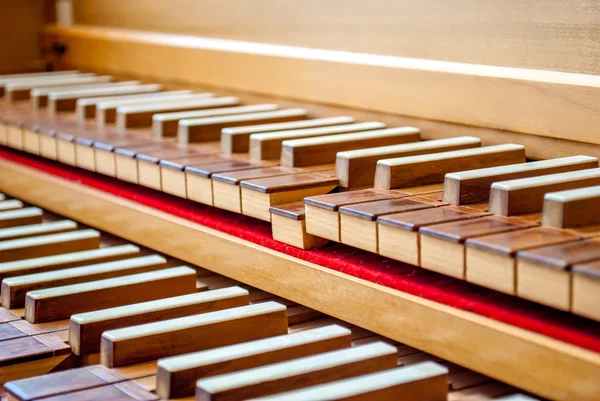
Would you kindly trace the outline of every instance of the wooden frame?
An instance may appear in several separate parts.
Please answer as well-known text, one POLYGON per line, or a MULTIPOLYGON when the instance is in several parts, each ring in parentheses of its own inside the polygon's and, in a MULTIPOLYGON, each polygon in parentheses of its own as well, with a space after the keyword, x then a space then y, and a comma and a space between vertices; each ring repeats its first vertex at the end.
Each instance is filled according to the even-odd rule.
POLYGON ((139 243, 196 265, 205 266, 216 272, 373 331, 542 396, 560 400, 594 400, 600 392, 600 355, 596 353, 478 315, 427 300, 319 266, 127 200, 4 160, 0 160, 0 191, 99 229, 139 243), (437 330, 443 321, 444 331, 437 330), (323 291, 323 283, 327 283, 327 291, 323 291))

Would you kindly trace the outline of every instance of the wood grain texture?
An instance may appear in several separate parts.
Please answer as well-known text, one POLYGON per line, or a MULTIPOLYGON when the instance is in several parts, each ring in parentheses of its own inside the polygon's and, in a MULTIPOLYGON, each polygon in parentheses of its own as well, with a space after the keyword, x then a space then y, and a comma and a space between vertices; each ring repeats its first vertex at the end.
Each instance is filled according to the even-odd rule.
POLYGON ((542 220, 542 225, 560 228, 568 228, 594 225, 600 223, 600 215, 597 211, 600 206, 600 186, 595 186, 571 190, 549 193, 545 195, 544 200, 542 220))

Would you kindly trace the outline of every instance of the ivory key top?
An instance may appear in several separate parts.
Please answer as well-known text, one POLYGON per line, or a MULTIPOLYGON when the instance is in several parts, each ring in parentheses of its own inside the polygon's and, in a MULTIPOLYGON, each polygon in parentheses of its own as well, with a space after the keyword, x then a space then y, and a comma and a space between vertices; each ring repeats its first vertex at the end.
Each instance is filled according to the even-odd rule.
POLYGON ((38 323, 69 318, 73 314, 120 306, 133 303, 143 302, 196 292, 195 271, 190 267, 178 267, 120 277, 33 291, 27 293, 25 304, 25 318, 31 323, 38 323))
POLYGON ((278 106, 274 104, 258 104, 256 105, 218 108, 207 110, 186 111, 182 112, 155 114, 152 118, 153 133, 156 138, 160 138, 166 136, 177 136, 178 124, 179 120, 221 116, 273 111, 278 109, 278 106))
POLYGON ((543 212, 542 217, 542 225, 559 228, 570 228, 600 224, 600 186, 594 186, 557 192, 547 193, 544 198, 543 212))
POLYGON ((5 201, 0 200, 0 212, 3 211, 11 210, 15 209, 19 209, 23 207, 23 203, 19 200, 15 199, 10 199, 12 200, 3 200, 5 201))
POLYGON ((78 226, 76 222, 68 220, 61 220, 52 222, 37 224, 27 225, 15 227, 0 229, 0 241, 10 240, 36 236, 41 235, 53 234, 76 230, 78 226))
POLYGON ((198 380, 196 384, 196 401, 239 401, 297 389, 304 387, 325 383, 394 368, 397 364, 397 351, 395 347, 383 342, 378 342, 351 348, 342 349, 259 367, 198 380))
POLYGON ((265 397, 255 398, 254 401, 365 401, 396 401, 400 400, 423 401, 446 401, 448 394, 448 368, 433 362, 420 363, 356 377, 265 397))
POLYGON ((12 210, 0 211, 0 228, 6 228, 32 224, 38 224, 42 222, 42 218, 43 212, 41 209, 34 207, 28 207, 12 210))
POLYGON ((285 167, 298 167, 331 163, 336 162, 336 156, 338 152, 360 149, 368 147, 395 145, 412 142, 418 142, 421 138, 419 129, 412 127, 401 127, 378 130, 325 136, 282 141, 281 160, 280 164, 285 167))
POLYGON ((30 100, 33 111, 38 111, 48 105, 48 96, 52 93, 56 93, 77 90, 88 90, 104 88, 108 88, 126 86, 139 85, 141 81, 128 81, 114 82, 107 80, 103 82, 68 86, 56 86, 31 89, 30 100))
POLYGON ((453 205, 459 205, 489 201, 490 187, 495 182, 539 176, 593 168, 599 167, 597 157, 581 156, 576 156, 494 167, 446 174, 444 181, 444 200, 453 205))
POLYGON ((93 74, 79 74, 75 76, 66 76, 47 79, 18 80, 13 82, 9 82, 4 85, 4 98, 7 103, 12 103, 18 100, 24 100, 29 99, 31 90, 38 88, 61 86, 67 87, 72 86, 105 82, 110 82, 113 78, 109 76, 96 76, 93 74))
POLYGON ((102 338, 100 355, 102 364, 109 367, 117 367, 130 364, 145 362, 165 357, 259 339, 287 333, 287 319, 285 306, 274 302, 256 304, 146 324, 107 331, 103 333, 102 338))
POLYGON ((224 374, 304 357, 350 347, 351 343, 351 332, 346 328, 335 325, 331 325, 320 328, 232 345, 158 360, 156 384, 156 393, 164 399, 179 398, 193 395, 197 379, 224 374))
POLYGON ((354 123, 354 118, 346 116, 303 120, 287 122, 255 125, 238 127, 224 128, 221 132, 221 152, 228 154, 237 153, 245 153, 249 151, 250 135, 258 133, 293 130, 300 129, 331 126, 354 123))
POLYGON ((391 189, 431 184, 443 182, 445 174, 455 171, 459 171, 467 169, 473 169, 525 162, 525 149, 522 145, 510 144, 506 144, 438 153, 381 160, 377 162, 375 177, 375 188, 391 189))
POLYGON ((492 213, 505 216, 510 216, 534 213, 542 211, 544 200, 544 195, 547 193, 600 185, 600 168, 595 168, 570 172, 498 182, 492 183, 490 197, 490 205, 489 209, 492 213))
POLYGON ((64 71, 42 72, 34 73, 12 74, 0 75, 0 96, 4 96, 4 88, 6 84, 13 81, 17 81, 37 79, 39 80, 48 79, 64 78, 76 76, 82 74, 76 70, 67 70, 69 71, 64 71))
POLYGON ((369 122, 355 123, 321 127, 271 132, 252 134, 250 137, 249 149, 251 159, 256 161, 274 159, 279 159, 281 155, 281 145, 286 140, 309 138, 347 133, 375 130, 382 129, 386 127, 385 123, 374 121, 369 122))
POLYGON ((168 298, 78 314, 71 316, 69 332, 69 342, 75 355, 87 355, 99 352, 102 333, 109 330, 149 323, 237 307, 248 305, 249 301, 248 291, 238 287, 227 287, 225 288, 168 298))
POLYGON ((227 116, 180 120, 178 126, 178 131, 177 135, 179 143, 183 145, 193 142, 216 140, 220 138, 222 129, 229 127, 236 127, 250 125, 254 125, 258 123, 275 122, 282 122, 307 119, 307 111, 300 109, 282 109, 274 111, 227 116))
POLYGON ((69 285, 99 280, 162 269, 166 266, 166 260, 158 255, 150 255, 134 258, 130 258, 122 260, 71 268, 48 272, 38 273, 7 278, 2 281, 2 306, 8 309, 18 308, 24 306, 26 293, 35 290, 69 285))
POLYGON ((25 238, 4 241, 0 242, 0 262, 4 262, 54 255, 62 253, 93 249, 100 247, 100 234, 97 230, 88 229, 83 230, 25 238))

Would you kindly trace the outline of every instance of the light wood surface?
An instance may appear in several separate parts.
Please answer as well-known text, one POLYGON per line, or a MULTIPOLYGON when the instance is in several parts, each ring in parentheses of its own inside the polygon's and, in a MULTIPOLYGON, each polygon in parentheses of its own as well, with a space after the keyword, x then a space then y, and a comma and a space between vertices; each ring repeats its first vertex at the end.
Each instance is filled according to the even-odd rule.
POLYGON ((525 150, 522 145, 507 144, 493 146, 422 155, 381 160, 377 162, 374 187, 379 188, 390 189, 438 183, 443 182, 445 174, 466 169, 474 169, 511 164, 525 161, 525 150))
POLYGON ((116 367, 130 364, 150 361, 164 357, 197 351, 283 334, 287 332, 287 319, 285 306, 273 301, 223 310, 141 325, 107 331, 103 333, 100 353, 102 364, 109 367, 116 367))
POLYGON ((38 323, 69 318, 73 314, 164 298, 196 292, 195 271, 187 267, 178 267, 151 272, 78 284, 33 291, 27 293, 25 304, 25 318, 31 323, 38 323))
POLYGON ((175 255, 192 264, 210 266, 212 270, 315 309, 335 315, 347 321, 496 378, 534 393, 559 400, 570 400, 577 398, 593 401, 600 390, 595 384, 600 371, 600 359, 595 353, 479 315, 450 307, 328 269, 278 252, 130 201, 4 161, 0 161, 0 191, 30 202, 36 201, 41 206, 131 240, 165 253, 175 255), (435 328, 438 321, 444 321, 445 330, 441 332, 435 328), (566 370, 577 373, 566 379, 562 373, 566 370), (164 237, 179 238, 176 242, 165 242, 164 237), (401 323, 398 320, 397 309, 403 311, 401 323), (329 291, 323 291, 321 286, 326 281, 329 291), (523 356, 517 361, 514 357, 515 353, 523 356), (372 313, 376 304, 379 314, 372 313), (262 273, 256 274, 258 268, 262 273))
POLYGON ((270 218, 273 238, 278 241, 294 246, 301 249, 307 249, 320 248, 326 245, 329 241, 329 240, 307 233, 306 226, 306 220, 296 220, 272 213, 270 218))
POLYGON ((223 400, 239 401, 297 389, 309 386, 376 372, 397 366, 397 351, 395 347, 382 342, 377 342, 371 344, 338 350, 255 368, 198 380, 196 384, 196 396, 198 401, 223 400))
POLYGON ((597 185, 600 185, 600 168, 582 170, 536 177, 526 178, 494 183, 491 187, 489 211, 493 213, 506 216, 534 213, 542 211, 544 200, 544 196, 546 193, 573 189, 597 185))
POLYGON ((600 223, 600 213, 598 213, 600 205, 600 186, 595 186, 571 190, 549 193, 545 195, 544 199, 542 225, 560 228, 568 228, 598 224, 600 223))
POLYGON ((571 277, 570 272, 564 270, 551 268, 523 260, 518 260, 517 267, 517 283, 516 288, 518 296, 539 303, 550 306, 554 308, 566 311, 570 310, 571 304, 571 277))
POLYGON ((597 307, 598 303, 598 295, 599 283, 597 278, 587 275, 573 274, 572 278, 571 297, 571 311, 576 314, 596 320, 600 320, 600 314, 597 307))
POLYGON ((193 395, 197 379, 224 374, 295 359, 343 348, 350 347, 350 331, 340 326, 325 326, 292 334, 280 336, 217 348, 210 350, 163 359, 158 362, 156 385, 156 394, 166 399, 193 395))
POLYGON ((436 363, 430 362, 424 362, 410 366, 387 370, 311 387, 280 394, 253 399, 257 401, 301 401, 309 399, 316 401, 328 401, 337 400, 356 401, 360 400, 369 401, 393 401, 401 399, 424 401, 445 401, 448 395, 447 382, 448 369, 436 363))
POLYGON ((489 201, 490 187, 494 182, 525 178, 593 168, 598 166, 598 158, 586 156, 574 156, 564 158, 544 160, 540 161, 488 168, 446 174, 444 181, 444 201, 454 205, 459 205, 472 203, 485 202, 489 201))

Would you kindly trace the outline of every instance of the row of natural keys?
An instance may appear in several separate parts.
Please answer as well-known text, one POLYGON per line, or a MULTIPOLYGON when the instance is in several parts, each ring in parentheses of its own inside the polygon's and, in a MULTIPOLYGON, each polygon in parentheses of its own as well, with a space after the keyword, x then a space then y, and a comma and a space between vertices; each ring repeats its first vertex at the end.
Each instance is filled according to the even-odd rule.
POLYGON ((311 118, 303 109, 281 109, 275 104, 240 105, 239 98, 187 91, 160 91, 160 86, 128 82, 81 83, 76 79, 93 79, 72 71, 61 74, 0 78, 8 104, 1 107, 5 130, 0 132, 1 144, 195 201, 272 222, 274 239, 307 249, 336 241, 597 320, 600 267, 599 223, 600 175, 596 158, 582 155, 526 163, 524 146, 513 144, 482 146, 478 137, 461 137, 422 141, 419 129, 411 127, 387 128, 381 121, 357 122, 350 116, 311 118))
POLYGON ((0 311, 0 382, 9 400, 30 401, 36 400, 55 401, 87 400, 136 401, 166 399, 227 400, 400 400, 429 401, 478 399, 484 400, 511 395, 513 400, 531 399, 515 395, 515 389, 484 376, 299 305, 199 268, 180 266, 180 262, 27 205, 15 199, 0 200, 0 271, 2 307, 0 311))

